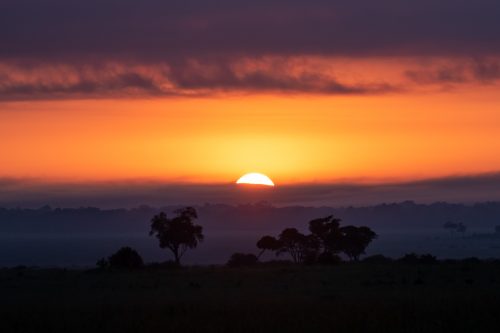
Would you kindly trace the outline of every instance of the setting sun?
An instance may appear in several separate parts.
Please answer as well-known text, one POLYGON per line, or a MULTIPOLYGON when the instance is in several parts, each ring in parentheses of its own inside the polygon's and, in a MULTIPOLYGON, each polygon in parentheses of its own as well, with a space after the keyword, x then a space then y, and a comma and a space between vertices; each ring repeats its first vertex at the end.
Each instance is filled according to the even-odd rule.
POLYGON ((271 186, 275 186, 272 180, 267 176, 263 174, 259 173, 247 173, 239 178, 236 183, 239 184, 249 184, 260 185, 271 186))

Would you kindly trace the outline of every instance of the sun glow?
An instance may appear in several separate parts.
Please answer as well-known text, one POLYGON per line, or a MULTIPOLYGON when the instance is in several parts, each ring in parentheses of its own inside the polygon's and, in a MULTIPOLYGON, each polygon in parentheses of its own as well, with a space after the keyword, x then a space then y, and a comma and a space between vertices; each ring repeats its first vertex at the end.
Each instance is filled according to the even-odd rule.
POLYGON ((271 186, 275 186, 272 180, 267 176, 263 174, 259 173, 247 173, 239 178, 236 183, 239 184, 249 184, 260 185, 271 186))

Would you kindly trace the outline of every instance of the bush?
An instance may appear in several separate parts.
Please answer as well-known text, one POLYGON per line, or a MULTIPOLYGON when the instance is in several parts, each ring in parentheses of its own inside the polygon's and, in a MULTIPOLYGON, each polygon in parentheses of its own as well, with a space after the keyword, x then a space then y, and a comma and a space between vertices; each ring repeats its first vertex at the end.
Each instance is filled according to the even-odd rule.
POLYGON ((406 254, 401 258, 398 259, 398 261, 403 263, 410 264, 415 264, 419 263, 419 256, 414 253, 409 253, 411 254, 406 254))
POLYGON ((258 259, 254 254, 234 253, 230 258, 226 265, 230 267, 234 267, 251 266, 255 265, 257 263, 258 259))
POLYGON ((167 261, 161 262, 154 262, 147 265, 147 269, 155 270, 159 270, 176 269, 180 268, 176 263, 175 261, 171 260, 167 261))
POLYGON ((420 255, 420 263, 425 264, 433 264, 437 263, 437 258, 434 256, 430 254, 420 255))
POLYGON ((341 263, 342 261, 342 259, 337 255, 331 253, 325 252, 319 255, 317 259, 317 263, 323 265, 337 265, 341 263))
POLYGON ((459 261, 463 264, 480 264, 481 262, 481 260, 476 257, 468 257, 470 258, 465 258, 459 261))
POLYGON ((100 269, 105 269, 109 267, 109 263, 107 259, 106 258, 102 258, 97 261, 96 266, 100 269))
POLYGON ((363 262, 377 264, 381 264, 390 263, 394 260, 393 259, 380 254, 378 255, 374 255, 367 257, 363 260, 363 262))
POLYGON ((397 260, 400 262, 407 264, 433 264, 438 262, 436 257, 430 254, 418 255, 414 253, 410 253, 397 260))
POLYGON ((260 266, 269 267, 283 267, 292 266, 294 265, 293 261, 289 260, 268 260, 270 261, 260 262, 259 264, 260 266))
POLYGON ((135 269, 142 268, 144 265, 142 257, 139 255, 137 251, 129 247, 123 247, 114 254, 109 257, 107 261, 108 263, 108 267, 114 269, 135 269))

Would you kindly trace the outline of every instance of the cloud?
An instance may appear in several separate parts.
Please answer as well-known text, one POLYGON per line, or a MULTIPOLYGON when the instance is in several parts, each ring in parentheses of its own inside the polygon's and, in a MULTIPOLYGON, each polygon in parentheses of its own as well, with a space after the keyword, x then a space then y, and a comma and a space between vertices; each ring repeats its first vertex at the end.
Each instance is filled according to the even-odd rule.
POLYGON ((472 71, 475 79, 486 83, 490 83, 500 79, 500 61, 490 60, 488 61, 475 61, 472 67, 472 71))
POLYGON ((496 84, 500 81, 500 57, 476 58, 413 58, 387 65, 387 61, 376 59, 355 59, 345 58, 266 56, 262 57, 218 58, 191 58, 169 62, 145 63, 130 61, 91 61, 87 63, 46 63, 35 61, 14 61, 0 62, 0 101, 45 99, 98 98, 128 98, 182 96, 213 96, 231 94, 273 93, 285 94, 372 95, 407 92, 424 88, 450 89, 462 85, 472 84, 477 86, 496 84))
POLYGON ((42 64, 9 63, 0 65, 0 99, 6 100, 48 98, 94 97, 146 93, 150 95, 157 95, 168 93, 168 90, 162 88, 164 84, 168 84, 162 74, 163 69, 160 65, 153 68, 147 68, 143 66, 126 66, 114 63, 78 65, 66 64, 42 64))
POLYGON ((482 84, 493 84, 500 79, 500 60, 497 58, 493 58, 477 59, 460 59, 453 61, 447 59, 445 64, 442 63, 443 61, 432 64, 426 64, 424 69, 420 68, 407 70, 403 73, 409 80, 420 85, 450 85, 455 86, 461 84, 471 83, 482 84))
POLYGON ((425 70, 409 70, 405 72, 406 77, 412 81, 416 83, 425 85, 428 84, 459 84, 467 82, 470 80, 467 76, 467 74, 462 66, 448 67, 443 67, 432 70, 427 69, 425 70))
POLYGON ((468 59, 499 59, 500 53, 500 2, 492 0, 449 0, 435 1, 361 0, 354 2, 339 0, 216 0, 212 1, 198 0, 183 1, 163 0, 98 0, 78 1, 56 0, 3 0, 0 6, 0 100, 141 96, 192 96, 231 92, 243 93, 264 92, 339 94, 377 94, 410 89, 412 84, 423 85, 434 84, 455 85, 472 81, 489 84, 496 82, 500 74, 499 63, 480 61, 466 68, 452 63, 442 68, 405 68, 398 80, 388 81, 382 76, 359 80, 352 79, 365 74, 366 68, 346 76, 338 75, 337 69, 316 67, 314 62, 306 62, 306 67, 296 71, 297 59, 317 58, 330 59, 347 58, 355 62, 361 59, 379 60, 384 58, 400 60, 421 58, 468 59))
POLYGON ((215 61, 211 62, 192 59, 180 62, 152 64, 124 63, 115 62, 86 64, 50 64, 14 62, 0 64, 0 100, 52 99, 67 98, 125 97, 200 96, 222 93, 250 93, 261 92, 330 94, 335 95, 358 94, 378 94, 396 91, 398 88, 382 81, 360 80, 353 82, 343 82, 336 77, 334 65, 317 67, 313 65, 314 61, 298 67, 295 59, 278 58, 246 59, 223 62, 215 61))
POLYGON ((248 191, 243 187, 232 184, 175 184, 149 181, 151 182, 130 181, 91 183, 49 183, 35 180, 0 178, 0 206, 13 207, 37 207, 47 204, 64 207, 94 206, 99 207, 130 207, 146 204, 158 206, 168 205, 216 203, 235 204, 253 203, 265 201, 278 206, 298 205, 315 206, 357 206, 411 200, 421 203, 429 203, 439 201, 459 203, 469 203, 491 201, 500 201, 500 173, 449 177, 409 182, 369 184, 364 184, 353 182, 347 183, 283 185, 261 191, 248 191))

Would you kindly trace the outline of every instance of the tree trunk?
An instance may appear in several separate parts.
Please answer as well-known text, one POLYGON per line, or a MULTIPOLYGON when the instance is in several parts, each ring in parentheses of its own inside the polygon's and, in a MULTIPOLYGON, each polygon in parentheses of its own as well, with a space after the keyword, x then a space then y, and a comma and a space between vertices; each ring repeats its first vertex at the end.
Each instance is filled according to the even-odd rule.
POLYGON ((177 248, 176 248, 171 252, 173 252, 176 266, 180 267, 181 266, 180 261, 179 249, 177 248))

